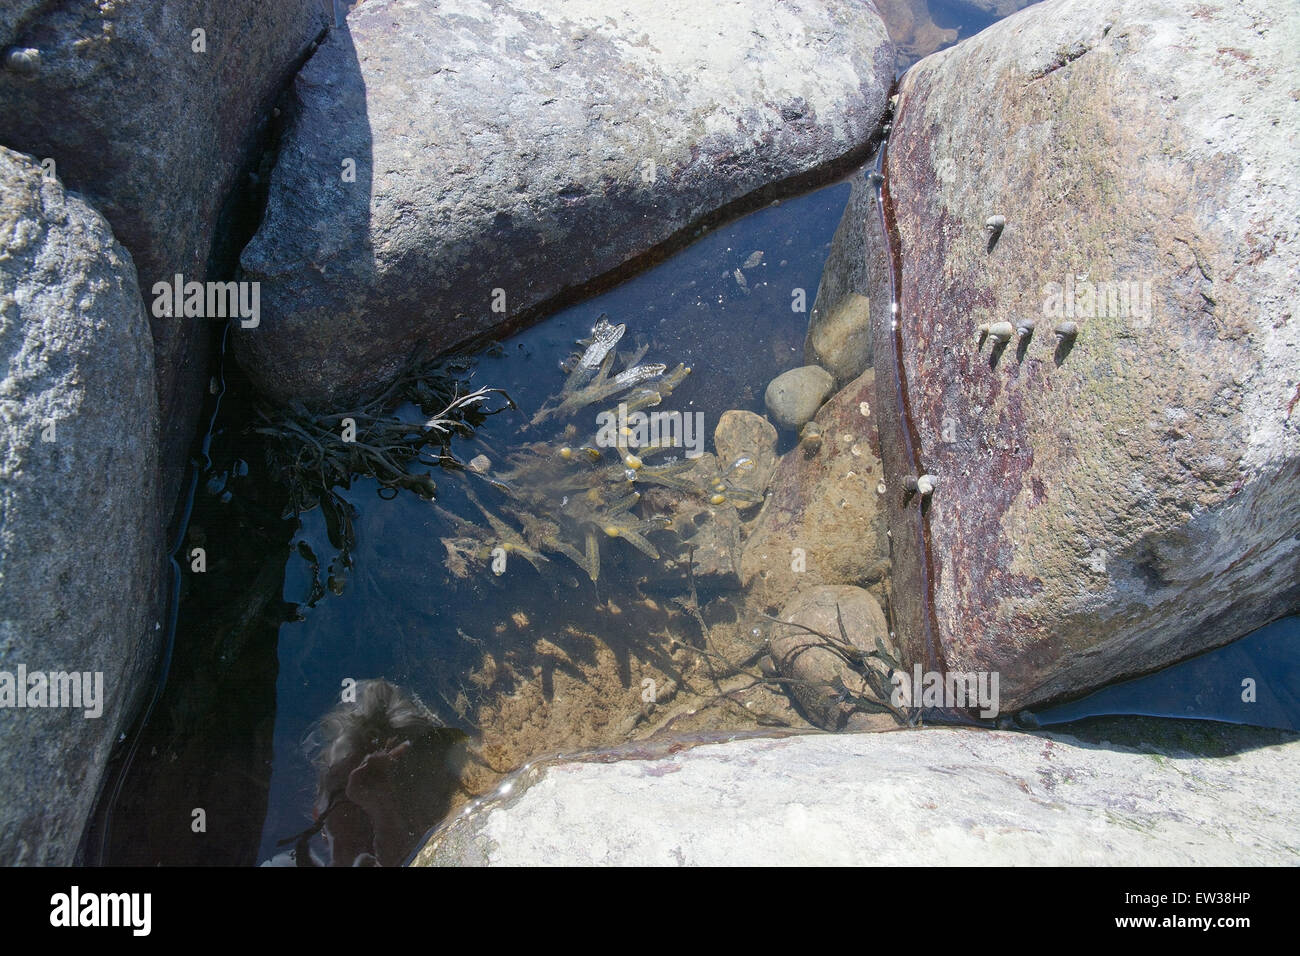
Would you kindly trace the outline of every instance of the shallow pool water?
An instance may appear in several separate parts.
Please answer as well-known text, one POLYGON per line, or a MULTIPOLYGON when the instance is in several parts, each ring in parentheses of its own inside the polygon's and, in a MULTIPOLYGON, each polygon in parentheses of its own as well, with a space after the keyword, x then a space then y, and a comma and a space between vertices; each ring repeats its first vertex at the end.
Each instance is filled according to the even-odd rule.
MULTIPOLYGON (((688 599, 689 583, 670 531, 650 536, 664 557, 658 563, 620 541, 603 541, 600 576, 594 584, 575 563, 554 557, 540 572, 521 558, 509 560, 501 576, 481 566, 459 579, 447 569, 442 539, 455 531, 435 507, 411 494, 381 501, 373 482, 361 481, 346 496, 356 508, 356 542, 342 595, 328 594, 304 608, 317 574, 297 546, 301 540, 319 560, 334 553, 319 509, 303 515, 286 572, 284 600, 300 605, 302 619, 280 627, 272 779, 260 853, 270 855, 276 841, 302 829, 315 780, 301 744, 313 721, 337 701, 342 680, 383 676, 415 692, 441 719, 477 736, 487 768, 472 765, 466 773, 481 787, 522 760, 556 750, 618 743, 645 727, 623 725, 639 711, 644 681, 675 685, 683 701, 691 662, 672 659, 673 642, 698 640, 697 627, 673 602, 688 599)), ((692 371, 662 408, 700 414, 709 439, 723 411, 733 408, 762 412, 763 389, 775 374, 801 364, 806 323, 828 247, 849 194, 843 183, 762 210, 706 236, 668 262, 504 342, 478 360, 471 384, 504 388, 521 409, 492 416, 472 441, 452 446, 462 462, 484 453, 497 464, 515 443, 538 440, 560 449, 563 420, 525 429, 528 419, 566 380, 561 366, 602 313, 627 326, 626 339, 649 345, 644 362, 685 363, 692 371)), ((482 524, 464 483, 440 476, 437 507, 482 524)), ((705 612, 735 626, 726 599, 705 593, 697 596, 705 612)), ((581 436, 595 432, 598 406, 571 416, 581 436)), ((753 727, 755 722, 720 707, 712 726, 753 727)), ((504 501, 489 488, 475 484, 474 496, 495 511, 504 501)))

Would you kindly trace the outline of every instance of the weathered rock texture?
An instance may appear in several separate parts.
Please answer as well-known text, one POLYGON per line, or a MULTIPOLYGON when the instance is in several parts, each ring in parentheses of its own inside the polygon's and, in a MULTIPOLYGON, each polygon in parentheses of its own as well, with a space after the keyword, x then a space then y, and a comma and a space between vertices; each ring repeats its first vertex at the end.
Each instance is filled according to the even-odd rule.
POLYGON ((873 411, 875 399, 874 374, 870 370, 824 405, 814 421, 820 432, 819 440, 806 440, 782 457, 772 478, 770 493, 741 554, 740 572, 754 606, 773 613, 798 590, 831 583, 879 587, 889 571, 883 495, 877 490, 883 475, 873 411))
POLYGON ((131 259, 101 216, 42 172, 35 159, 0 148, 0 344, 4 368, 0 389, 0 672, 103 672, 103 715, 87 719, 83 709, 0 709, 0 864, 70 864, 110 748, 130 714, 140 682, 153 671, 158 642, 155 628, 160 539, 157 489, 158 421, 150 335, 131 259))
POLYGON ((1300 127, 1300 7, 1280 0, 1250 6, 1119 0, 1048 0, 918 64, 904 79, 888 155, 887 189, 901 271, 900 362, 886 307, 889 289, 879 240, 873 240, 873 334, 900 629, 912 660, 959 670, 1000 670, 1004 709, 1079 692, 1223 644, 1300 605, 1300 287, 1300 213, 1293 130, 1300 127), (980 324, 1037 319, 1033 337, 1001 347, 976 338, 980 324), (924 512, 901 488, 902 477, 925 471, 943 480, 924 512), (1077 323, 1077 337, 1058 342, 1052 330, 1060 319, 1077 323), (995 214, 1007 220, 991 249, 985 221, 995 214), (1066 294, 1074 300, 1074 315, 1052 313, 1066 294), (1094 303, 1084 296, 1085 282, 1104 286, 1094 303))
POLYGON ((265 222, 241 258, 248 277, 263 282, 263 324, 236 337, 238 354, 259 385, 273 395, 319 399, 379 381, 416 353, 436 353, 485 333, 519 324, 642 258, 683 242, 702 222, 861 159, 882 114, 892 77, 892 49, 873 6, 848 0, 746 0, 719 6, 684 0, 465 0, 437 5, 368 0, 318 49, 294 83, 295 110, 272 181, 265 222))
MULTIPOLYGON (((115 0, 111 2, 23 3, 0 14, 0 55, 11 50, 33 50, 37 63, 30 71, 0 68, 0 143, 55 163, 56 175, 103 214, 135 261, 141 290, 151 302, 154 282, 182 273, 188 281, 207 276, 218 219, 228 195, 245 187, 240 177, 273 101, 302 55, 326 25, 320 0, 115 0), (203 30, 204 52, 197 52, 194 30, 203 30)), ((208 323, 202 320, 151 317, 164 431, 164 461, 168 463, 166 505, 176 493, 200 408, 208 367, 208 323)))
MULTIPOLYGON (((1295 734, 1227 727, 1221 731, 1191 730, 1192 750, 1165 743, 1128 747, 1059 735, 947 729, 740 740, 636 759, 538 764, 507 779, 492 797, 471 807, 433 835, 416 860, 419 865, 1259 865, 1295 865, 1300 859, 1294 824, 1298 795, 1293 783, 1300 751, 1295 734)), ((1170 735, 1160 721, 1146 737, 1170 735)))

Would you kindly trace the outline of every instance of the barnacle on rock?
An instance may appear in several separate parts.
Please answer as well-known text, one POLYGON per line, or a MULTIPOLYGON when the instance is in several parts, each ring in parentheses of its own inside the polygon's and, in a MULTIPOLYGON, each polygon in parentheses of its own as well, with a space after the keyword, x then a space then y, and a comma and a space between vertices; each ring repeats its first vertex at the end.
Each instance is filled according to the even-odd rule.
POLYGON ((24 75, 35 75, 40 69, 40 55, 39 50, 32 48, 11 48, 4 54, 4 67, 10 71, 24 75))

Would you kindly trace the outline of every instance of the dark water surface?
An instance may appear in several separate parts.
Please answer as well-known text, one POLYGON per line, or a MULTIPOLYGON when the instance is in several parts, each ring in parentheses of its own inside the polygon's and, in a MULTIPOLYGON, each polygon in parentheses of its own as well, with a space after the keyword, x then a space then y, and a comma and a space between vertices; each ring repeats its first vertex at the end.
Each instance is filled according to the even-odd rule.
POLYGON ((1292 616, 1272 623, 1221 648, 1200 655, 1156 673, 1108 687, 1080 699, 1037 712, 1036 717, 1043 725, 1058 724, 1098 715, 1135 715, 1205 719, 1300 731, 1300 616, 1292 616))
MULTIPOLYGON (((342 679, 384 676, 416 692, 440 718, 473 734, 478 728, 477 709, 484 695, 507 693, 515 674, 486 686, 473 673, 487 647, 505 668, 513 643, 524 646, 543 636, 560 643, 568 628, 599 636, 622 657, 620 683, 629 695, 639 686, 638 663, 664 654, 645 631, 665 622, 635 609, 639 590, 670 597, 686 588, 679 575, 658 579, 644 556, 619 542, 604 549, 600 581, 594 586, 576 566, 557 559, 543 576, 519 558, 511 562, 502 576, 482 571, 461 582, 447 574, 440 538, 450 530, 431 505, 407 493, 385 502, 369 481, 357 483, 347 497, 358 509, 352 571, 342 595, 331 594, 306 609, 314 578, 310 563, 296 553, 300 540, 318 557, 332 552, 320 510, 303 515, 286 572, 283 599, 299 605, 303 620, 281 626, 278 643, 279 673, 269 800, 260 853, 269 857, 276 841, 302 829, 316 780, 303 755, 302 739, 312 723, 337 701, 342 679)), ((475 442, 452 448, 464 462, 483 450, 497 463, 527 417, 560 389, 565 377, 560 366, 602 313, 627 326, 626 340, 644 339, 651 347, 644 361, 683 362, 693 370, 663 407, 702 414, 707 437, 728 408, 763 411, 763 390, 774 375, 801 364, 807 313, 792 311, 796 289, 802 289, 810 310, 829 244, 848 198, 848 185, 841 184, 761 210, 706 236, 665 263, 504 342, 478 362, 472 384, 503 387, 523 411, 497 415, 479 429, 475 442), (745 269, 759 251, 762 261, 745 269)), ((440 479, 438 506, 482 523, 457 482, 440 479)), ((596 407, 574 416, 582 434, 594 433, 596 407)), ((537 739, 538 755, 564 746, 537 739)), ((527 437, 558 433, 549 423, 527 437)), ((575 719, 600 719, 589 707, 575 719)), ((620 742, 612 727, 607 743, 620 742)))

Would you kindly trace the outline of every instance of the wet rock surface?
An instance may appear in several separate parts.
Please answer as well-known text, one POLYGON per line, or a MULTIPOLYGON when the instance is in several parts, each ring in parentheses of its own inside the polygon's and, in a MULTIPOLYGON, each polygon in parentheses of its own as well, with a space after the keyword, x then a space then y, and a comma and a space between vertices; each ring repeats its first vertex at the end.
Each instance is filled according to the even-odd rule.
MULTIPOLYGON (((695 576, 704 585, 731 590, 739 587, 740 521, 735 504, 725 500, 714 502, 710 497, 673 488, 650 486, 644 492, 643 508, 647 513, 669 516, 665 528, 676 536, 675 551, 684 562, 689 556, 695 576)), ((693 465, 682 477, 707 491, 719 474, 717 456, 706 452, 694 460, 693 465)), ((664 577, 675 584, 678 575, 665 566, 664 577)))
POLYGON ((851 584, 878 589, 877 599, 884 599, 883 584, 889 569, 883 498, 878 489, 882 476, 874 418, 875 374, 869 371, 836 395, 824 406, 807 429, 818 428, 819 439, 807 438, 783 456, 771 480, 769 497, 756 520, 741 557, 741 576, 754 606, 774 613, 798 590, 825 584, 851 584))
POLYGON ((436 832, 417 857, 416 865, 864 865, 934 865, 1295 864, 1293 771, 1300 743, 1294 734, 1194 721, 1137 721, 1126 717, 1117 737, 1105 725, 1079 736, 954 729, 760 738, 689 746, 644 744, 585 762, 578 758, 540 763, 507 779, 502 787, 436 832))
POLYGON ((733 409, 723 413, 715 430, 714 443, 719 466, 730 474, 734 484, 742 489, 761 495, 768 486, 777 462, 776 446, 778 438, 776 430, 767 420, 753 412, 733 409))
POLYGON ((524 0, 510 4, 473 0, 450 7, 367 1, 315 53, 294 82, 292 117, 274 174, 265 221, 241 258, 248 277, 262 282, 263 325, 237 336, 238 355, 261 387, 276 396, 318 399, 373 383, 393 373, 415 350, 429 354, 523 321, 577 289, 689 234, 706 218, 764 188, 862 157, 884 109, 894 59, 882 23, 870 5, 834 0, 790 4, 755 0, 714 8, 683 0, 524 0))
MULTIPOLYGON (((903 80, 886 169, 889 207, 901 261, 899 362, 885 308, 873 309, 874 359, 895 566, 897 625, 911 659, 958 670, 1000 671, 1004 709, 1041 702, 1156 668, 1229 641, 1300 606, 1300 414, 1299 254, 1279 238, 1300 231, 1291 131, 1300 124, 1291 49, 1300 27, 1294 4, 1268 1, 1252 9, 1129 2, 1048 0, 916 65, 903 80), (942 482, 924 507, 900 490, 901 478, 937 474, 942 482)), ((868 212, 873 304, 888 301, 888 279, 874 212, 868 212)))
POLYGON ((158 647, 158 565, 162 547, 158 508, 158 418, 150 336, 131 258, 100 215, 44 172, 36 159, 0 147, 0 330, 5 370, 0 383, 0 672, 0 794, 0 860, 7 864, 70 865, 108 754, 153 668, 158 647), (92 677, 89 687, 44 676, 71 672, 92 677), (83 706, 50 706, 66 693, 83 706), (96 705, 81 696, 98 686, 96 705), (28 706, 16 710, 18 693, 28 706), (22 667, 28 679, 17 686, 22 667))
MULTIPOLYGON (((872 358, 870 319, 871 309, 871 284, 868 252, 871 217, 876 214, 874 194, 862 176, 856 176, 850 181, 851 190, 845 213, 834 235, 809 318, 809 326, 804 345, 804 361, 828 369, 839 387, 846 385, 870 367, 872 358)), ((888 309, 889 303, 886 296, 881 307, 888 309)))
POLYGON ((870 299, 855 292, 848 292, 832 304, 814 306, 805 347, 805 360, 827 370, 839 385, 848 384, 870 366, 870 299))
MULTIPOLYGON (((57 178, 82 195, 109 221, 117 238, 131 252, 144 296, 151 302, 154 283, 183 273, 186 281, 205 279, 225 198, 247 186, 240 177, 275 98, 301 56, 326 25, 319 0, 188 0, 181 4, 154 0, 108 3, 24 3, 0 12, 0 53, 31 51, 31 69, 0 68, 0 135, 4 145, 54 162, 57 178)), ((165 505, 177 494, 207 380, 210 325, 203 319, 155 318, 150 314, 164 427, 165 505)))

